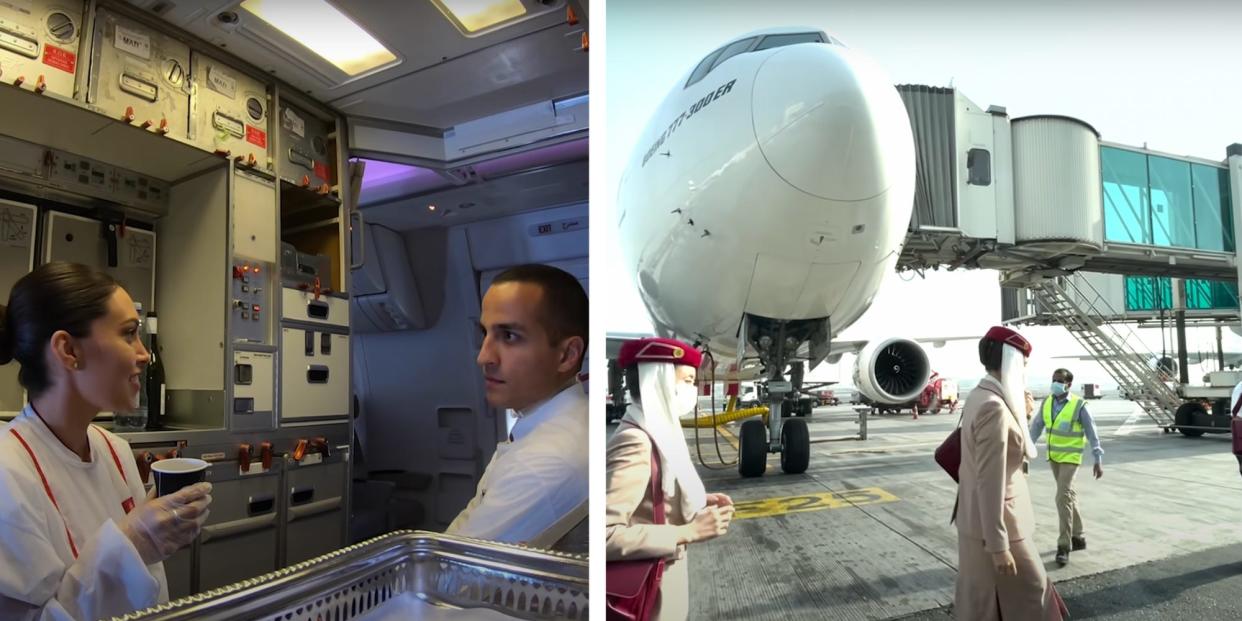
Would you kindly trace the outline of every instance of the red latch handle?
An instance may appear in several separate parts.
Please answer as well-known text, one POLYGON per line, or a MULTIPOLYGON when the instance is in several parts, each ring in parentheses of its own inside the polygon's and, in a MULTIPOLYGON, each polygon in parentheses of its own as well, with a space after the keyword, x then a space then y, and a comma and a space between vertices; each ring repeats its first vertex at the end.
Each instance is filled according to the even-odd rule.
POLYGON ((151 465, 155 458, 153 454, 148 451, 143 451, 136 453, 135 458, 136 464, 139 470, 141 480, 145 484, 148 480, 150 475, 151 465))
POLYGON ((326 458, 330 456, 330 448, 325 437, 320 436, 312 439, 311 442, 313 449, 320 453, 326 458))
POLYGON ((299 439, 292 454, 293 460, 299 462, 304 458, 308 445, 308 441, 305 439, 299 439))
POLYGON ((260 451, 262 464, 265 471, 270 470, 271 467, 273 451, 271 442, 264 441, 260 443, 260 451))

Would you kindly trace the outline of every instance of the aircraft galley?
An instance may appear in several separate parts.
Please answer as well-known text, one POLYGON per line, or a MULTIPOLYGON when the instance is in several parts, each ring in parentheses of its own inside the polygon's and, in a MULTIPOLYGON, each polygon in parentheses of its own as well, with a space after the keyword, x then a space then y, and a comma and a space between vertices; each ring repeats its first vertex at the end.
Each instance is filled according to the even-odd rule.
POLYGON ((5 426, 0 470, 0 619, 587 619, 586 451, 530 459, 569 434, 585 435, 588 190, 588 4, 574 0, 511 0, 489 10, 461 0, 355 3, 320 0, 11 0, 0 3, 0 414, 5 426))

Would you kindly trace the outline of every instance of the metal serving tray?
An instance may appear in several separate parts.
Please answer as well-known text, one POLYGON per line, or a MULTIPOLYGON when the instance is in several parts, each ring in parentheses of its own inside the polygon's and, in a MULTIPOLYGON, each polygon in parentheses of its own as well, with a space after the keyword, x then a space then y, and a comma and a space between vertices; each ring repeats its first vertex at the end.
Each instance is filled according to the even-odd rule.
POLYGON ((519 619, 588 621, 588 561, 583 557, 421 531, 397 531, 263 576, 118 617, 111 621, 162 620, 366 621, 372 619, 519 619))

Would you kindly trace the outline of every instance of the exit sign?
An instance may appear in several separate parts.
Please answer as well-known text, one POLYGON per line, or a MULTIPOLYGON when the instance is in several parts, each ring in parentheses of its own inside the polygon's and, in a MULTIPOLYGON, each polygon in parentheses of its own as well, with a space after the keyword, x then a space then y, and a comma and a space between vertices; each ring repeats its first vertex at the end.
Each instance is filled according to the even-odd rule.
POLYGON ((588 217, 572 218, 550 222, 535 224, 529 227, 529 232, 532 237, 535 237, 586 230, 588 227, 588 217))

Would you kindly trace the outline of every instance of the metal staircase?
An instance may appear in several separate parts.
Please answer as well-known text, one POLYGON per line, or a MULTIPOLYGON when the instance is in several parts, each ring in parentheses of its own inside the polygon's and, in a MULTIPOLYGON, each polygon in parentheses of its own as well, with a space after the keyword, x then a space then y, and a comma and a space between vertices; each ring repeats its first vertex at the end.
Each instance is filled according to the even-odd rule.
POLYGON ((1124 326, 1119 330, 1116 324, 1102 323, 1097 317, 1114 316, 1118 314, 1086 279, 1058 279, 1047 280, 1031 287, 1037 304, 1075 337, 1078 342, 1102 365, 1117 382, 1120 389, 1163 429, 1172 429, 1175 421, 1173 414, 1183 402, 1174 389, 1161 380, 1159 371, 1148 366, 1147 361, 1155 359, 1132 330, 1124 326))

